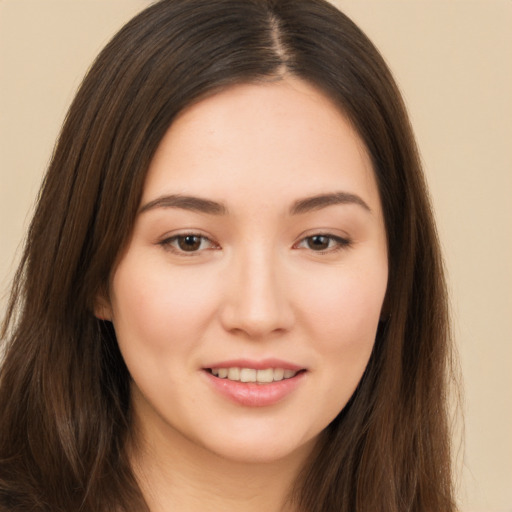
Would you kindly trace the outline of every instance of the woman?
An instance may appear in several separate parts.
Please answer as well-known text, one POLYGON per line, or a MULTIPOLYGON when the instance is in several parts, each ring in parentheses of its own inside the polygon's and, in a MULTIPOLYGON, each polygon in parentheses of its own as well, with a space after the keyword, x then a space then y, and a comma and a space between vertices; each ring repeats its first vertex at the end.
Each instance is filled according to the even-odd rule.
POLYGON ((0 382, 0 504, 3 510, 241 510, 318 511, 454 511, 446 404, 449 346, 445 289, 436 233, 411 129, 398 91, 380 55, 358 28, 335 8, 321 0, 163 0, 137 16, 119 32, 95 61, 71 106, 44 183, 13 290, 4 331, 6 347, 0 382))

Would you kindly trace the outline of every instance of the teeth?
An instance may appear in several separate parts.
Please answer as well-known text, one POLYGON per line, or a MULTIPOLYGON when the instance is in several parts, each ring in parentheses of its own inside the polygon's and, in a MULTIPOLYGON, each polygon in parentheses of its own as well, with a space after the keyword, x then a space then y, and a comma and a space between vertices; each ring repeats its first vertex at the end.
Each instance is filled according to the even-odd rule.
POLYGON ((240 371, 240 381, 243 382, 256 382, 257 378, 257 371, 254 369, 242 368, 240 371))
POLYGON ((273 369, 269 368, 270 369, 258 370, 256 376, 256 380, 261 383, 268 383, 273 382, 274 373, 273 369))
POLYGON ((240 369, 235 367, 233 368, 229 368, 227 378, 230 380, 236 380, 236 381, 240 380, 240 369))
POLYGON ((295 371, 286 369, 284 371, 284 379, 287 379, 293 377, 296 373, 295 371))
POLYGON ((278 368, 270 368, 257 370, 250 368, 244 368, 232 367, 230 368, 212 368, 210 373, 220 378, 247 383, 269 383, 291 378, 295 376, 297 372, 293 370, 278 368))
POLYGON ((285 371, 281 368, 277 368, 275 369, 274 370, 274 374, 273 379, 274 381, 278 381, 283 380, 285 371))

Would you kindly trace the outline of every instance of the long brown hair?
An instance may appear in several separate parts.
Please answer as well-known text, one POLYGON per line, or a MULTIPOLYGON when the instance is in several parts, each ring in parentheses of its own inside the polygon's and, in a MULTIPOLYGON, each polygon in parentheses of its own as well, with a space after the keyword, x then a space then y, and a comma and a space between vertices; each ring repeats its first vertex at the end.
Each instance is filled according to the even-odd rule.
POLYGON ((135 17, 113 38, 94 63, 72 103, 41 190, 22 260, 15 278, 3 332, 5 355, 0 376, 0 509, 14 511, 122 511, 147 510, 126 456, 126 442, 131 430, 129 376, 118 348, 112 325, 94 318, 93 301, 107 285, 114 264, 131 232, 148 166, 162 137, 177 114, 193 102, 231 84, 277 79, 285 73, 309 81, 329 96, 353 123, 371 156, 384 210, 390 261, 386 307, 369 364, 353 398, 321 435, 317 452, 299 476, 292 497, 303 512, 449 512, 454 510, 451 479, 447 394, 450 371, 450 341, 442 263, 430 205, 413 136, 400 94, 381 56, 368 39, 346 16, 324 0, 162 0, 135 17))

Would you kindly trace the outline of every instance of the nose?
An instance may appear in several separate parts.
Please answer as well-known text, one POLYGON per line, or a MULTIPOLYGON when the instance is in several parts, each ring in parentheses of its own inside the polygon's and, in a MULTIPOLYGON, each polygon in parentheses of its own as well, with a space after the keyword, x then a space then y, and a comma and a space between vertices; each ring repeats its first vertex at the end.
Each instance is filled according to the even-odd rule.
POLYGON ((233 333, 241 334, 252 339, 261 339, 273 334, 283 333, 290 330, 294 322, 294 314, 290 298, 290 291, 285 279, 283 265, 278 262, 278 257, 269 250, 249 250, 232 261, 229 270, 229 275, 225 283, 225 294, 220 313, 221 321, 225 329, 233 333))

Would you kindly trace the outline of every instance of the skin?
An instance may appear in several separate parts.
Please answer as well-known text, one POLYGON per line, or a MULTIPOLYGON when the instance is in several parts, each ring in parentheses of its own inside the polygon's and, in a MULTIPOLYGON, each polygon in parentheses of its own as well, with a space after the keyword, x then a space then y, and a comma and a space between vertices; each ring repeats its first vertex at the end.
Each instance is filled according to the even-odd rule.
POLYGON ((177 510, 292 510, 285 496, 323 429, 338 415, 353 393, 370 357, 386 290, 388 270, 386 236, 379 195, 371 163, 363 143, 341 112, 317 89, 298 79, 286 78, 272 83, 233 86, 186 109, 170 127, 151 162, 133 235, 112 275, 109 301, 98 301, 97 315, 113 321, 122 354, 133 378, 132 393, 137 442, 133 449, 133 462, 152 511, 177 510), (305 370, 296 388, 277 403, 261 407, 243 406, 217 392, 205 370, 215 362, 241 358, 259 361, 271 357, 290 362, 305 370), (170 195, 194 196, 221 204, 220 212, 161 199, 170 195), (343 192, 342 201, 332 201, 293 209, 303 198, 343 192), (187 234, 197 235, 193 249, 185 252, 180 246, 187 234))

